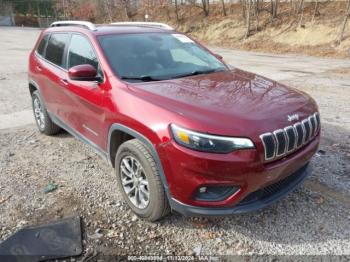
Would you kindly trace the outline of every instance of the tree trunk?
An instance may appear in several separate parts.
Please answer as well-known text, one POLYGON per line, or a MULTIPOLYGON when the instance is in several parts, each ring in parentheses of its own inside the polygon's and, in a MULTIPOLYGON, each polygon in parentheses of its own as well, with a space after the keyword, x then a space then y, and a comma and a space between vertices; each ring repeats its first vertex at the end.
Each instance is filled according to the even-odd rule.
POLYGON ((128 20, 132 19, 131 18, 129 7, 129 2, 126 0, 123 1, 124 5, 125 14, 128 20))
POLYGON ((243 17, 245 21, 246 17, 246 0, 241 0, 242 13, 242 17, 243 17))
POLYGON ((224 0, 221 0, 222 5, 223 15, 226 16, 227 15, 226 11, 225 4, 224 0))
POLYGON ((278 1, 280 0, 275 0, 274 3, 274 9, 273 18, 277 18, 278 10, 278 1))
POLYGON ((315 2, 314 14, 313 12, 312 22, 314 22, 315 16, 319 16, 320 15, 319 10, 319 1, 317 0, 315 2))
POLYGON ((109 22, 111 23, 112 21, 113 23, 112 18, 109 6, 108 0, 104 0, 105 9, 108 16, 109 22))
POLYGON ((342 40, 343 41, 345 29, 349 18, 350 16, 350 0, 348 0, 347 3, 346 11, 343 22, 341 28, 338 39, 337 43, 340 44, 342 40))
POLYGON ((253 0, 247 0, 246 15, 246 30, 245 39, 247 39, 248 38, 250 34, 251 14, 251 1, 253 0))
POLYGON ((273 17, 273 13, 274 11, 273 12, 274 8, 274 4, 273 0, 270 0, 270 11, 271 17, 273 17))
POLYGON ((302 27, 303 25, 304 10, 304 0, 301 1, 301 6, 299 6, 300 10, 299 14, 300 13, 299 27, 302 27))
POLYGON ((179 21, 178 8, 178 0, 174 0, 175 2, 175 8, 176 20, 179 21))
POLYGON ((277 14, 278 0, 271 0, 270 3, 270 8, 271 20, 275 19, 276 17, 277 19, 277 14))
POLYGON ((204 15, 206 18, 209 14, 209 0, 208 1, 206 0, 202 0, 202 7, 204 14, 204 15))
POLYGON ((304 7, 304 0, 300 0, 298 9, 297 13, 300 14, 302 11, 303 13, 304 7))
POLYGON ((210 0, 207 0, 207 15, 209 15, 210 5, 210 0))
POLYGON ((256 26, 256 31, 259 31, 259 14, 260 10, 259 5, 259 0, 255 0, 255 10, 256 26))

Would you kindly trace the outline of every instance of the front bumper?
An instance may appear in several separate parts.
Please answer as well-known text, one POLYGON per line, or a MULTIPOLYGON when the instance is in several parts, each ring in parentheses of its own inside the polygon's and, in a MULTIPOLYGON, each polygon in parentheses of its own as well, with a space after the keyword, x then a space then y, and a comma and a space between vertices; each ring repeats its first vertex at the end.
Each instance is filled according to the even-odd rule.
POLYGON ((158 150, 169 187, 168 198, 172 209, 186 215, 221 215, 252 211, 266 206, 279 199, 299 185, 310 171, 306 167, 308 163, 317 150, 320 139, 320 134, 309 143, 299 150, 281 159, 270 163, 266 163, 262 160, 261 149, 258 144, 256 149, 235 151, 230 154, 213 154, 193 151, 179 146, 173 141, 168 142, 162 145, 158 150), (200 187, 206 186, 235 186, 240 189, 235 192, 226 198, 219 201, 204 201, 196 199, 196 194, 200 187), (252 196, 257 197, 259 192, 264 189, 272 189, 269 187, 286 180, 290 181, 287 183, 283 183, 283 187, 273 194, 267 195, 252 200, 252 196), (292 177, 296 179, 289 179, 292 177))
POLYGON ((272 204, 277 201, 284 197, 290 192, 299 186, 306 178, 311 172, 311 167, 307 164, 294 173, 287 177, 275 183, 270 185, 251 193, 247 196, 237 205, 233 207, 225 208, 211 208, 193 206, 182 203, 175 199, 171 199, 170 202, 172 209, 186 216, 224 216, 229 215, 249 212, 257 210, 265 207, 272 204))

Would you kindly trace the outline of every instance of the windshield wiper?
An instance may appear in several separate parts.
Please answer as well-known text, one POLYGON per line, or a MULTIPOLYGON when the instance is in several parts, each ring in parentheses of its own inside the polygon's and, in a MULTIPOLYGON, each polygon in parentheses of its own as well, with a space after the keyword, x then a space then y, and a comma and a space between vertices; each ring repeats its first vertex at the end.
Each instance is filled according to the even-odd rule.
POLYGON ((161 79, 154 78, 151 76, 146 75, 144 76, 121 76, 120 78, 124 80, 138 80, 146 82, 149 81, 160 81, 161 79))
POLYGON ((218 72, 225 70, 224 68, 216 68, 216 69, 200 70, 196 70, 188 73, 176 75, 170 78, 180 78, 190 76, 198 75, 203 74, 207 74, 211 73, 218 72))

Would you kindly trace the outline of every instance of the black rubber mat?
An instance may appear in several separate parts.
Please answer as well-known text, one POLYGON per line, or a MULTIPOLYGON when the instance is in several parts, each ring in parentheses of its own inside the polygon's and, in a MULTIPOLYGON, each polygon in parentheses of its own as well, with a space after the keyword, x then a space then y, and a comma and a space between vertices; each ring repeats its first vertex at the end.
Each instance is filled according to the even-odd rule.
POLYGON ((73 217, 64 219, 45 225, 24 228, 20 230, 0 244, 0 262, 29 262, 68 257, 80 255, 82 252, 82 242, 80 217, 73 217))

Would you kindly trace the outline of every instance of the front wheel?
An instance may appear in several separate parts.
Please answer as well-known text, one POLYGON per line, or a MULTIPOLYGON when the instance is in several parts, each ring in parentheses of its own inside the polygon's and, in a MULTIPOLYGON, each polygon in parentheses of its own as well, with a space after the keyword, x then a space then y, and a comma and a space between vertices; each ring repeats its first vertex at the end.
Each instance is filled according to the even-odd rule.
POLYGON ((155 221, 165 216, 170 211, 165 191, 162 184, 157 166, 147 147, 143 143, 136 139, 134 139, 123 143, 118 150, 115 161, 115 168, 119 186, 125 200, 129 206, 138 216, 150 221, 155 221))

